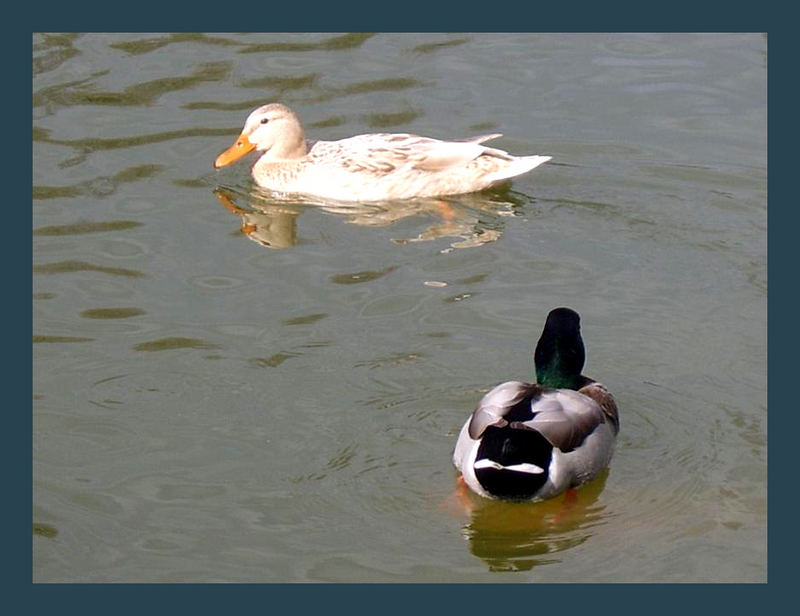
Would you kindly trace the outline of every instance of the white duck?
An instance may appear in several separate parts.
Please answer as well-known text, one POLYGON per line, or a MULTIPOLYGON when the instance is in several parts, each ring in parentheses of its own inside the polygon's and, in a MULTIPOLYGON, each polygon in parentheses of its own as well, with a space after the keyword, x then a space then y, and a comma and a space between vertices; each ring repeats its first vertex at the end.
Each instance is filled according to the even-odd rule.
POLYGON ((549 313, 534 355, 537 383, 510 381, 497 386, 485 395, 460 432, 452 459, 467 486, 479 495, 489 498, 532 501, 545 500, 595 478, 608 466, 614 450, 619 426, 618 409, 614 399, 605 386, 581 374, 585 359, 579 315, 569 308, 556 308, 549 313))
POLYGON ((220 168, 232 163, 254 150, 263 153, 252 166, 252 175, 259 186, 273 191, 313 196, 340 201, 376 201, 450 195, 478 191, 503 182, 529 171, 552 158, 538 155, 515 157, 502 150, 481 145, 483 142, 502 136, 498 134, 481 135, 461 140, 445 141, 409 134, 374 133, 360 135, 336 141, 307 142, 302 125, 293 111, 280 103, 271 103, 258 108, 248 116, 241 134, 231 146, 216 158, 213 166, 220 168))

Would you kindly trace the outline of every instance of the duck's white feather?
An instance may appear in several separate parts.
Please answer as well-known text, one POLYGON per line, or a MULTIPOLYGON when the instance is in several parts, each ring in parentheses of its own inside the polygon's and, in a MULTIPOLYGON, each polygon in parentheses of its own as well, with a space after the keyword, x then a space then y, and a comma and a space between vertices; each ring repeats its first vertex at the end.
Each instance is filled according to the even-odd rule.
POLYGON ((274 103, 259 108, 250 114, 238 140, 215 160, 216 168, 227 165, 254 149, 263 153, 252 168, 252 175, 258 184, 267 189, 284 193, 297 193, 340 201, 375 201, 440 196, 479 191, 527 172, 549 160, 549 156, 514 156, 502 150, 482 145, 486 141, 497 138, 501 134, 491 134, 447 141, 410 134, 375 133, 359 135, 336 141, 316 141, 309 149, 300 120, 287 106, 274 103))

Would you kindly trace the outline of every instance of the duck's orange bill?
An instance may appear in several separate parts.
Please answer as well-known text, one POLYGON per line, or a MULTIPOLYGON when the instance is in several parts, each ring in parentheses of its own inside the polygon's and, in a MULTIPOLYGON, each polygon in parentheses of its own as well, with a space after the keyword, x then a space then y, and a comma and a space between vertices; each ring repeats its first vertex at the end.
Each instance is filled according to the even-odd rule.
POLYGON ((251 143, 246 135, 242 134, 237 139, 232 145, 218 156, 214 162, 214 168, 220 168, 226 166, 238 160, 255 149, 255 145, 251 143))

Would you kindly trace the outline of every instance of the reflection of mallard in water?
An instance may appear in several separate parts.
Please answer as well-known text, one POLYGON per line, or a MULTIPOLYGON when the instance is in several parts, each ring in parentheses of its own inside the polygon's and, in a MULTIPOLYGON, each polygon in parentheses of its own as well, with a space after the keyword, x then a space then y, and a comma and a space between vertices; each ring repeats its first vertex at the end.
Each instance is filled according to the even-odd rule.
POLYGON ((395 243, 402 244, 434 240, 443 237, 462 238, 450 245, 454 248, 464 248, 496 241, 502 234, 502 217, 515 215, 515 207, 523 204, 523 199, 508 190, 499 189, 444 199, 416 199, 383 204, 339 203, 321 200, 272 195, 266 195, 257 190, 245 195, 231 189, 217 188, 214 192, 225 208, 241 217, 242 221, 240 230, 252 240, 264 246, 275 248, 286 248, 296 242, 296 219, 305 208, 311 206, 345 218, 348 223, 363 226, 389 226, 400 220, 413 216, 431 218, 437 221, 415 237, 393 239, 395 243), (246 200, 251 209, 240 207, 234 200, 246 200))
POLYGON ((558 561, 557 554, 583 543, 591 537, 593 528, 602 520, 605 507, 599 503, 599 496, 603 491, 608 473, 606 470, 594 480, 586 484, 579 490, 569 490, 560 497, 537 503, 513 503, 486 499, 473 494, 462 482, 447 504, 447 509, 451 515, 465 520, 461 535, 467 540, 471 553, 486 562, 491 571, 523 571, 558 561))
POLYGON ((215 168, 227 166, 255 150, 262 153, 251 169, 252 175, 258 185, 271 191, 313 196, 346 202, 395 200, 460 194, 478 191, 500 184, 530 171, 549 160, 550 156, 514 156, 500 149, 481 145, 487 141, 499 138, 500 133, 446 141, 410 134, 373 133, 359 135, 342 140, 308 142, 299 119, 291 109, 279 103, 271 103, 254 110, 248 117, 240 135, 232 145, 218 156, 214 163, 215 168))

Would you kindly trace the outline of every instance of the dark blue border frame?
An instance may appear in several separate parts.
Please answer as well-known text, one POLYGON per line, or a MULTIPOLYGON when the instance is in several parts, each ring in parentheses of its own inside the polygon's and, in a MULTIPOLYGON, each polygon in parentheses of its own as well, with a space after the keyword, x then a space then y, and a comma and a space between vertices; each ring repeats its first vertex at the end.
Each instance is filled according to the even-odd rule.
POLYGON ((655 4, 638 1, 503 4, 494 6, 465 3, 437 5, 410 0, 392 5, 385 3, 348 2, 206 4, 139 1, 132 4, 42 1, 26 6, 7 6, 7 32, 2 41, 7 79, 3 107, 6 155, 7 222, 31 203, 31 182, 14 183, 17 170, 31 178, 32 155, 18 156, 20 143, 31 144, 29 128, 15 118, 30 117, 31 103, 29 49, 34 31, 156 32, 171 31, 509 31, 596 32, 619 31, 768 32, 769 167, 768 256, 772 285, 769 304, 769 402, 777 413, 770 436, 770 536, 780 540, 770 542, 769 583, 748 585, 530 585, 506 584, 456 585, 138 585, 32 585, 31 524, 31 370, 31 270, 14 266, 21 252, 31 254, 31 233, 25 228, 20 239, 8 228, 2 246, 11 277, 10 312, 6 312, 7 366, 11 366, 11 394, 4 405, 8 422, 3 458, 10 489, 4 498, 8 547, 3 551, 10 608, 33 614, 72 608, 87 614, 160 612, 233 613, 248 611, 290 613, 336 610, 392 614, 422 611, 489 613, 550 610, 574 613, 579 610, 639 614, 644 611, 745 613, 770 608, 776 592, 787 589, 795 530, 785 523, 790 508, 783 493, 793 488, 792 436, 797 434, 797 408, 788 401, 789 370, 797 336, 787 316, 795 305, 786 284, 797 257, 786 250, 797 219, 798 199, 788 191, 787 175, 796 158, 797 103, 789 89, 797 75, 795 33, 787 30, 796 23, 789 10, 766 3, 688 2, 681 0, 655 4), (20 466, 28 472, 13 473, 20 466))

